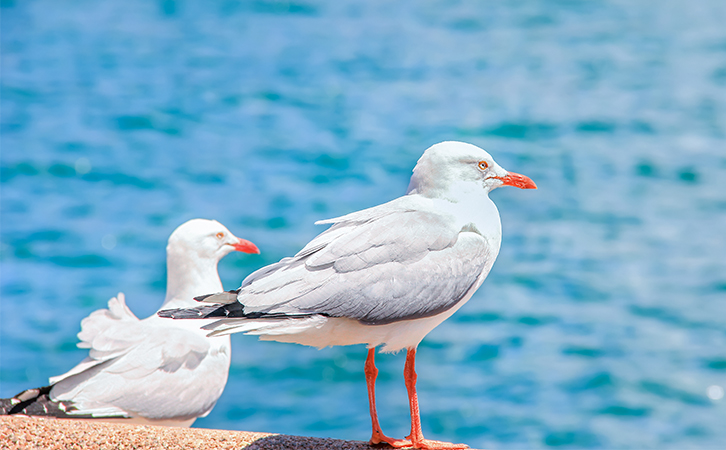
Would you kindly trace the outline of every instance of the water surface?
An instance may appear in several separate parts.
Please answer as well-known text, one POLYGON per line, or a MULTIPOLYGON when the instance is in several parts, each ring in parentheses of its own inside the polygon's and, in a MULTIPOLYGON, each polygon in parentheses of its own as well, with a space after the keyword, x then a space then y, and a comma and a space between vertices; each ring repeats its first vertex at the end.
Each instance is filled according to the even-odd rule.
MULTIPOLYGON (((261 256, 230 255, 219 265, 225 287, 234 288, 250 271, 296 252, 321 230, 313 222, 385 202, 405 192, 412 167, 425 148, 442 140, 462 140, 486 147, 503 167, 533 177, 540 190, 501 189, 491 194, 502 215, 504 234, 501 253, 488 280, 467 305, 423 340, 418 356, 419 392, 426 436, 490 448, 726 448, 726 401, 714 394, 726 386, 726 34, 726 3, 715 0, 692 2, 603 1, 419 2, 129 1, 6 1, 1 2, 0 131, 0 396, 6 397, 68 370, 85 355, 75 346, 80 320, 121 290, 139 318, 154 313, 164 297, 166 238, 176 226, 193 217, 215 218, 260 247, 261 256)), ((216 408, 194 426, 367 440, 370 432, 363 372, 363 346, 319 350, 234 335, 230 381, 216 408)), ((409 432, 401 354, 379 357, 379 411, 385 432, 398 438, 409 432)))

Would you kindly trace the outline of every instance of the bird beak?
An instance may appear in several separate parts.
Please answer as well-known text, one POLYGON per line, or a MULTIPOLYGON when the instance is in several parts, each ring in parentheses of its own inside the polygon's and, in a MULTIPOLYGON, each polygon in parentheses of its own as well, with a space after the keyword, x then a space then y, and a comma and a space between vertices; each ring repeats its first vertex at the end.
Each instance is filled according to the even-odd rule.
POLYGON ((246 253, 260 254, 260 252, 256 245, 249 241, 240 238, 236 244, 230 244, 236 251, 240 251, 246 253))
POLYGON ((523 189, 537 189, 536 184, 528 177, 517 173, 509 172, 507 176, 501 177, 496 177, 503 181, 503 185, 512 186, 517 187, 523 189))

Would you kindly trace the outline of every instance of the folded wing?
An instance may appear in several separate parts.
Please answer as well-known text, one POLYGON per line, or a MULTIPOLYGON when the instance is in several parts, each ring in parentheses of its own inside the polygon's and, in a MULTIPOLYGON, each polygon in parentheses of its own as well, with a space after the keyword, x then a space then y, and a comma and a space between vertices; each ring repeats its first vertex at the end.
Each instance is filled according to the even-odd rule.
POLYGON ((96 311, 82 321, 79 347, 89 349, 89 357, 65 374, 50 379, 53 384, 50 394, 53 401, 70 402, 73 406, 72 414, 100 417, 118 417, 140 415, 150 419, 193 418, 203 414, 212 408, 219 394, 206 392, 205 382, 198 377, 213 376, 226 378, 226 367, 219 374, 196 370, 209 356, 210 345, 208 339, 198 334, 180 328, 160 326, 158 322, 152 325, 135 317, 125 305, 123 294, 109 301, 109 308, 96 311))
POLYGON ((457 228, 450 216, 420 208, 407 207, 405 197, 386 204, 322 223, 333 223, 332 227, 315 238, 295 256, 266 267, 252 274, 244 280, 237 296, 240 305, 226 305, 224 315, 228 318, 240 317, 253 318, 311 315, 353 318, 365 324, 381 324, 432 316, 449 309, 464 297, 477 282, 481 274, 491 266, 490 245, 474 228, 457 228))

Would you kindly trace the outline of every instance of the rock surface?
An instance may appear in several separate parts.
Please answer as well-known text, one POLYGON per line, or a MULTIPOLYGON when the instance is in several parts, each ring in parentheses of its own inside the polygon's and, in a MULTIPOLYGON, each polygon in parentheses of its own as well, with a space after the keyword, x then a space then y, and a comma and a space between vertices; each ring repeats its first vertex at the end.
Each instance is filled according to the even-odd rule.
POLYGON ((332 439, 290 436, 274 434, 193 428, 178 428, 101 422, 97 421, 41 418, 22 416, 0 416, 0 449, 62 449, 83 450, 106 449, 143 449, 147 450, 158 449, 171 450, 192 449, 207 450, 226 449, 269 450, 284 449, 295 450, 312 449, 369 450, 375 448, 362 441, 348 441, 332 439))

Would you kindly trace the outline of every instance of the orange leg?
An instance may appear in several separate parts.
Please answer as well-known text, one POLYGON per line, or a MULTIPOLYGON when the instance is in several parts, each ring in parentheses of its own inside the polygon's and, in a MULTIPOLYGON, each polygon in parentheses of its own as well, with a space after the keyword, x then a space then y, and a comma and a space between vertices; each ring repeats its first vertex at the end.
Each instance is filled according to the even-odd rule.
POLYGON ((444 442, 425 439, 422 432, 416 388, 416 384, 417 376, 415 372, 415 358, 416 348, 408 348, 404 372, 404 378, 408 393, 411 415, 411 433, 408 437, 411 441, 415 449, 433 450, 436 449, 465 449, 470 447, 464 444, 455 444, 444 442))
POLYGON ((370 444, 378 444, 384 442, 396 448, 407 447, 412 446, 411 441, 390 438, 384 435, 381 430, 378 419, 375 402, 375 382, 378 372, 374 362, 375 348, 370 348, 368 354, 365 365, 365 373, 368 391, 370 414, 372 422, 372 436, 370 440, 370 444))

